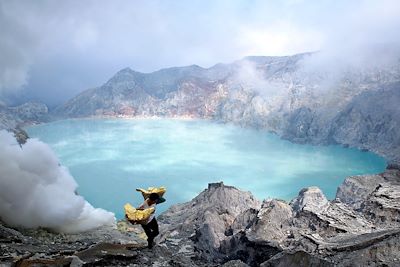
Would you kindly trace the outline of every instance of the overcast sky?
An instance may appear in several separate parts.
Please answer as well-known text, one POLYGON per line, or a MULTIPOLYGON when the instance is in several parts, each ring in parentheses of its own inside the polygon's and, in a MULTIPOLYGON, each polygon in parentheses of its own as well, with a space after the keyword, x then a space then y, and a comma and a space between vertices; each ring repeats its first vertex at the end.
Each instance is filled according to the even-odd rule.
POLYGON ((197 64, 203 67, 209 67, 219 62, 227 63, 249 55, 285 55, 318 50, 326 51, 329 56, 341 56, 346 59, 367 50, 369 46, 388 44, 392 47, 400 47, 400 0, 373 0, 369 1, 345 0, 283 0, 279 1, 233 0, 166 0, 154 1, 150 0, 76 1, 36 0, 26 1, 0 0, 0 97, 15 95, 42 101, 52 105, 57 104, 85 89, 101 85, 120 69, 127 67, 144 72, 150 72, 166 67, 197 64))

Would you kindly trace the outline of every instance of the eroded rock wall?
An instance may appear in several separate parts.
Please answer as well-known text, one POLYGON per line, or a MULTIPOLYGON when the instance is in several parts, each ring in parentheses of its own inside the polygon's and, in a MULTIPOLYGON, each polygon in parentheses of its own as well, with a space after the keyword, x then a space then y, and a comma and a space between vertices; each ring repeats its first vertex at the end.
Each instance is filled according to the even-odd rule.
POLYGON ((176 248, 176 253, 198 258, 198 260, 213 263, 221 263, 231 260, 240 260, 251 266, 319 266, 352 266, 356 263, 360 266, 376 266, 380 265, 393 266, 399 265, 400 249, 400 223, 399 219, 400 203, 400 169, 387 169, 384 173, 377 175, 366 175, 350 177, 339 187, 336 200, 328 201, 321 190, 315 187, 306 188, 300 191, 299 195, 289 203, 273 199, 265 200, 260 206, 251 195, 221 184, 214 184, 191 202, 172 207, 159 218, 163 231, 162 243, 176 248), (232 201, 232 196, 240 201, 232 201), (243 204, 249 201, 253 205, 243 204))

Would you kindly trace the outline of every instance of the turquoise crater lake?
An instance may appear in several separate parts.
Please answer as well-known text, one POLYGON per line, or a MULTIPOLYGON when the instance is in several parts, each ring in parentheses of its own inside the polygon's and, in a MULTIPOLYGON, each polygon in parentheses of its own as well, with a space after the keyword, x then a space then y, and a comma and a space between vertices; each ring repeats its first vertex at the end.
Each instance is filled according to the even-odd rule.
POLYGON ((265 131, 241 128, 236 126, 196 120, 142 119, 83 119, 81 120, 67 120, 34 126, 27 128, 28 134, 50 145, 59 157, 62 165, 67 166, 79 185, 78 192, 96 207, 100 207, 115 212, 118 219, 123 217, 123 205, 127 202, 137 205, 142 202, 142 196, 134 190, 139 187, 146 188, 150 186, 167 186, 167 192, 165 197, 168 201, 158 207, 158 214, 173 204, 190 200, 207 187, 207 183, 222 181, 226 184, 251 192, 259 199, 271 197, 289 200, 297 195, 300 189, 309 186, 319 186, 329 198, 333 200, 338 186, 347 176, 370 173, 377 173, 384 170, 386 163, 384 159, 372 153, 336 146, 317 146, 293 144, 265 131))

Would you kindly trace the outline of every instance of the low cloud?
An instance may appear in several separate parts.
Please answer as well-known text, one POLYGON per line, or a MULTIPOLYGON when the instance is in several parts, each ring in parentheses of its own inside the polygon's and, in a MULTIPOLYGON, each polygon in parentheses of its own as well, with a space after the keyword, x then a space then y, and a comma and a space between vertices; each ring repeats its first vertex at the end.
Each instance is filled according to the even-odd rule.
POLYGON ((78 232, 93 229, 105 225, 113 225, 115 221, 114 214, 102 209, 95 208, 82 197, 76 194, 77 184, 66 168, 60 165, 57 157, 48 145, 36 139, 30 139, 21 147, 10 133, 3 130, 0 134, 0 185, 0 218, 6 223, 13 226, 20 226, 28 228, 46 227, 61 232, 78 232))
POLYGON ((197 64, 207 68, 219 62, 230 62, 249 55, 280 56, 319 50, 318 54, 307 63, 306 68, 338 72, 351 66, 361 67, 379 64, 383 65, 393 59, 393 53, 388 54, 388 47, 400 47, 400 2, 396 0, 316 1, 283 0, 279 1, 246 0, 232 1, 177 1, 173 3, 162 1, 129 1, 119 0, 103 2, 93 1, 56 1, 42 0, 34 1, 16 0, 12 1, 0 1, 0 30, 2 37, 0 41, 0 95, 19 91, 25 98, 45 102, 52 105, 59 104, 83 90, 101 85, 120 69, 127 67, 140 71, 149 72, 165 67, 197 64))
POLYGON ((0 96, 11 91, 18 89, 27 83, 28 77, 28 71, 29 67, 32 62, 32 55, 35 44, 34 38, 29 29, 22 24, 18 22, 18 18, 11 15, 5 10, 4 4, 0 3, 0 30, 1 34, 0 43, 0 96))
POLYGON ((365 0, 346 5, 338 4, 340 12, 332 14, 321 27, 320 31, 324 31, 325 36, 319 52, 308 58, 305 62, 304 67, 309 70, 316 70, 334 75, 349 71, 370 71, 376 69, 385 69, 399 66, 400 54, 400 1, 392 0, 373 1, 365 0))
POLYGON ((258 64, 250 60, 245 59, 238 62, 236 72, 231 81, 234 88, 240 86, 235 89, 241 89, 248 90, 256 92, 261 96, 272 96, 280 92, 283 88, 284 84, 280 80, 276 81, 269 79, 265 78, 265 68, 256 65, 258 64))

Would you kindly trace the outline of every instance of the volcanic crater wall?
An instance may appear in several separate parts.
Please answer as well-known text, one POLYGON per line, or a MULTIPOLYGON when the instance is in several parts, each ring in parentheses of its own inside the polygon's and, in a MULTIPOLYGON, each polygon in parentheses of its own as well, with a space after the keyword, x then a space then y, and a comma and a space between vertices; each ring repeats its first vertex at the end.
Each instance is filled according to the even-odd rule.
POLYGON ((349 70, 333 80, 328 73, 316 70, 306 71, 303 65, 312 54, 302 54, 288 57, 251 57, 228 64, 219 64, 207 69, 195 66, 165 69, 147 74, 137 72, 128 68, 120 71, 102 86, 85 91, 54 110, 53 114, 59 117, 82 117, 101 116, 124 117, 189 117, 236 123, 243 126, 259 128, 276 133, 283 138, 299 143, 324 144, 339 144, 372 151, 384 156, 389 160, 400 161, 400 107, 400 64, 379 68, 349 70))

